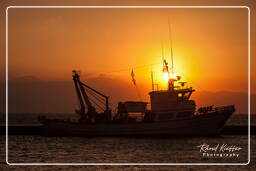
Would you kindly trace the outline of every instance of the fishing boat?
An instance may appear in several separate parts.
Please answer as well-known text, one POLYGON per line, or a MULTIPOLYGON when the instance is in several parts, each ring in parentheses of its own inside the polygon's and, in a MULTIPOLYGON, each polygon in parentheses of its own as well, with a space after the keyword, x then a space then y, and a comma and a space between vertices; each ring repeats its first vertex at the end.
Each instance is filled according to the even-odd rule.
POLYGON ((234 105, 230 105, 218 107, 210 106, 197 108, 195 101, 190 99, 191 95, 196 91, 192 87, 188 87, 186 82, 182 82, 180 76, 174 76, 172 72, 169 72, 168 64, 164 59, 164 67, 163 71, 168 74, 168 88, 164 90, 153 89, 154 85, 152 81, 152 90, 149 94, 150 98, 150 102, 138 101, 129 101, 119 102, 115 111, 110 109, 109 104, 109 97, 91 87, 80 80, 80 74, 77 70, 72 71, 72 76, 76 92, 79 102, 79 109, 75 111, 79 116, 79 120, 75 122, 57 119, 51 119, 41 116, 38 118, 43 124, 42 130, 45 135, 76 136, 87 136, 91 135, 96 136, 109 136, 160 135, 204 135, 208 136, 213 135, 219 135, 226 122, 235 111, 234 105), (94 103, 97 98, 104 106, 103 112, 98 112, 95 106, 100 104, 94 103), (91 94, 95 97, 93 101, 90 97, 91 94))

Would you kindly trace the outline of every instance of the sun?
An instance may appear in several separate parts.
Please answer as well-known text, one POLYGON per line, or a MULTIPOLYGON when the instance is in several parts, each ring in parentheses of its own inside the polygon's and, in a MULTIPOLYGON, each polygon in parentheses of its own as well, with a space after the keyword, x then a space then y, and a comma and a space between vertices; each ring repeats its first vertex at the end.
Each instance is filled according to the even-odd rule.
POLYGON ((168 72, 164 72, 163 75, 163 80, 166 82, 168 82, 169 78, 169 73, 168 72))
POLYGON ((173 73, 164 72, 163 75, 163 80, 166 82, 168 82, 169 79, 173 79, 176 80, 177 78, 177 76, 173 73))

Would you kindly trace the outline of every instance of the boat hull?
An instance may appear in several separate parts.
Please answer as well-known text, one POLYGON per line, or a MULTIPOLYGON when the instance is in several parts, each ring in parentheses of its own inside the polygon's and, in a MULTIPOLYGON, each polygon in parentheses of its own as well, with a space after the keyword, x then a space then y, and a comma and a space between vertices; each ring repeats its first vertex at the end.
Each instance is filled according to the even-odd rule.
POLYGON ((196 115, 189 119, 175 120, 171 121, 153 122, 129 123, 109 123, 87 124, 83 124, 67 122, 59 121, 48 121, 44 123, 42 130, 45 135, 71 136, 113 136, 146 135, 207 135, 205 136, 214 135, 219 135, 227 120, 232 115, 234 111, 230 110, 228 111, 218 111, 204 114, 200 115, 196 115))

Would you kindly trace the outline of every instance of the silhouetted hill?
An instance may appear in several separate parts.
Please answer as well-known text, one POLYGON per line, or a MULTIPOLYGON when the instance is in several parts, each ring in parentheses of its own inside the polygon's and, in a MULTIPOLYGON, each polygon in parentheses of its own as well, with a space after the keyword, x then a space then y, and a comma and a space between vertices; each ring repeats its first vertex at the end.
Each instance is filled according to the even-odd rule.
MULTIPOLYGON (((192 94, 192 98, 196 100, 198 106, 213 105, 215 106, 232 105, 234 104, 236 108, 236 113, 248 113, 248 95, 247 93, 235 92, 224 91, 214 92, 208 92, 202 91, 204 92, 197 91, 199 92, 195 92, 193 96, 192 94)), ((255 95, 251 95, 251 106, 256 106, 252 104, 256 104, 255 99, 256 99, 256 95, 254 94, 255 95)), ((252 113, 254 112, 252 111, 251 111, 252 113)))
MULTIPOLYGON (((30 77, 25 77, 13 79, 9 81, 9 112, 12 113, 73 113, 74 109, 78 107, 78 103, 74 86, 72 81, 57 81, 53 82, 45 81, 38 79, 32 76, 28 76, 30 77)), ((139 100, 138 95, 134 86, 130 82, 126 82, 118 79, 107 77, 109 76, 101 75, 95 78, 91 78, 85 81, 88 85, 109 96, 110 96, 111 103, 116 105, 117 101, 134 100, 139 100)), ((222 91, 220 92, 202 92, 198 91, 193 94, 191 98, 196 100, 197 106, 208 105, 212 105, 219 106, 233 104, 236 106, 237 112, 235 113, 247 113, 247 93, 222 91)), ((144 86, 145 87, 140 87, 140 93, 143 99, 144 100, 148 100, 148 87, 144 86)), ((251 95, 252 99, 252 107, 256 105, 256 94, 251 95)), ((4 103, 1 103, 1 109, 4 109, 4 103)), ((4 92, 1 92, 1 97, 4 97, 4 92)), ((251 113, 256 113, 253 107, 251 113)), ((5 87, 2 83, 0 87, 5 87)))

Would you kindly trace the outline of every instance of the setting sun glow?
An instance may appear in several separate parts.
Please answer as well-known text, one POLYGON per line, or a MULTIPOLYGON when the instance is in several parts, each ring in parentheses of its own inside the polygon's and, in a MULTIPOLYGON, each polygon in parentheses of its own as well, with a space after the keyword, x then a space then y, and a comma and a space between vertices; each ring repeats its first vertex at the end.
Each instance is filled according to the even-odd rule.
POLYGON ((168 82, 169 78, 169 76, 168 72, 164 72, 163 74, 163 78, 165 82, 168 82))
POLYGON ((169 78, 173 79, 177 79, 177 77, 174 73, 170 73, 169 76, 169 78))
POLYGON ((163 80, 166 82, 168 82, 169 79, 175 79, 176 81, 177 77, 174 73, 163 72, 163 80))
MULTIPOLYGON (((155 90, 168 90, 168 79, 176 79, 180 82, 186 82, 199 92, 216 92, 220 91, 247 92, 248 88, 247 78, 248 64, 247 58, 248 54, 248 9, 214 9, 197 9, 161 8, 144 9, 126 8, 114 9, 110 8, 72 9, 66 8, 60 9, 42 8, 44 9, 18 8, 9 10, 8 17, 9 28, 8 33, 8 73, 9 78, 14 80, 27 79, 23 82, 36 81, 42 81, 63 82, 72 83, 70 72, 75 69, 82 72, 81 79, 86 81, 91 86, 102 91, 110 96, 113 103, 123 100, 141 100, 148 101, 148 92, 155 90), (168 64, 169 74, 163 71, 163 57, 168 64), (131 80, 131 72, 132 68, 135 75, 136 87, 131 80), (234 67, 239 69, 234 72, 234 67), (170 39, 170 29, 171 31, 171 42, 170 39), (173 71, 171 68, 173 63, 173 71)), ((71 90, 69 99, 74 98, 74 106, 76 103, 73 88, 69 87, 65 91, 71 90)), ((30 84, 32 91, 38 84, 30 84)), ((19 94, 20 102, 24 96, 19 94)), ((18 110, 16 105, 12 109, 18 110)), ((70 107, 70 113, 74 109, 70 107)), ((181 83, 175 82, 177 86, 181 83)), ((35 107, 35 111, 40 111, 35 107)), ((58 92, 59 88, 54 91, 58 92)))

